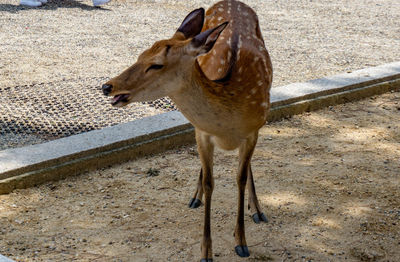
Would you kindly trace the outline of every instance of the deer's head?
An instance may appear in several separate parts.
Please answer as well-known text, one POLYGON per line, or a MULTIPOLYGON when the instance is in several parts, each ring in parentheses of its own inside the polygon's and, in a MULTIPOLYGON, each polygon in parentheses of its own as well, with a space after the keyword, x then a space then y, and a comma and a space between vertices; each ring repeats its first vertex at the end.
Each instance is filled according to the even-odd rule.
POLYGON ((204 9, 200 8, 191 12, 184 20, 172 38, 154 43, 152 47, 144 51, 138 58, 136 63, 103 85, 102 90, 106 96, 113 96, 112 105, 121 107, 133 102, 154 100, 178 91, 188 82, 197 57, 210 51, 214 45, 220 34, 225 28, 228 22, 226 22, 214 28, 201 32, 204 21, 204 9))

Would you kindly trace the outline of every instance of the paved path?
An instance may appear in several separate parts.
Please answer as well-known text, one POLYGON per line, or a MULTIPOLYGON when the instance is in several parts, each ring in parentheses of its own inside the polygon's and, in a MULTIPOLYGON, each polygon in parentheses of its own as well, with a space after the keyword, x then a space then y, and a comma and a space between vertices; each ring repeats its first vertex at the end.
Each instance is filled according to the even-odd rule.
POLYGON ((0 262, 12 262, 14 261, 10 259, 6 257, 5 257, 0 254, 0 262))

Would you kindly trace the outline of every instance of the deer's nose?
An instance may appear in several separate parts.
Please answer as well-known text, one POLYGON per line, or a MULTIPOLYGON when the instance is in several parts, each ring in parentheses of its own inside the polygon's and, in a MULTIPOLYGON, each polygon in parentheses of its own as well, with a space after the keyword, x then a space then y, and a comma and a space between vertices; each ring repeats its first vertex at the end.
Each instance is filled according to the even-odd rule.
POLYGON ((102 90, 104 95, 107 96, 112 92, 112 90, 113 86, 108 84, 104 84, 103 86, 102 84, 102 90))

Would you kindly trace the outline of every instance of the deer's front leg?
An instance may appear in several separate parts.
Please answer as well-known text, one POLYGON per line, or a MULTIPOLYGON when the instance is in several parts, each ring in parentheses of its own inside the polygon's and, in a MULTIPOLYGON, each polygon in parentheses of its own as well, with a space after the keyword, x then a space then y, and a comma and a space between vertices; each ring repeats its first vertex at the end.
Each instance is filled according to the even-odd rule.
POLYGON ((247 180, 251 158, 257 141, 258 134, 255 133, 245 141, 242 144, 239 149, 239 170, 237 175, 238 195, 238 212, 236 225, 235 232, 235 239, 236 245, 235 250, 237 254, 241 257, 248 257, 250 254, 247 245, 245 236, 244 215, 244 198, 247 180))
POLYGON ((203 172, 201 168, 197 185, 196 192, 195 192, 193 197, 190 201, 189 203, 189 207, 193 209, 198 208, 201 204, 201 202, 203 194, 203 188, 202 184, 203 176, 203 172))
POLYGON ((204 218, 204 225, 203 238, 201 244, 202 257, 201 262, 212 262, 212 249, 211 226, 210 221, 211 203, 211 199, 214 186, 213 171, 213 159, 214 145, 210 140, 210 136, 196 129, 196 139, 197 145, 202 167, 202 181, 202 189, 204 192, 204 205, 205 209, 204 218))

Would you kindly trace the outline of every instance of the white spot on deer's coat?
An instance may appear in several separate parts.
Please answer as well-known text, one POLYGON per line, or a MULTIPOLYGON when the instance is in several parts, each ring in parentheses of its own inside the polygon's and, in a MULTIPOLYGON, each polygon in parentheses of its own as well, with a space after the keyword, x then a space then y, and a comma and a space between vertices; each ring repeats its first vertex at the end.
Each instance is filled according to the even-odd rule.
POLYGON ((266 49, 264 47, 260 45, 259 47, 259 51, 264 51, 266 49))
MULTIPOLYGON (((262 60, 265 67, 267 64, 267 62, 264 56, 263 58, 262 56, 262 60)), ((267 68, 267 70, 268 70, 268 69, 267 68)))
POLYGON ((260 104, 261 107, 265 107, 266 108, 267 107, 267 103, 265 102, 264 102, 260 104))
POLYGON ((218 17, 218 21, 221 21, 223 18, 224 17, 218 17))
POLYGON ((257 91, 257 88, 252 88, 250 91, 250 92, 253 96, 257 91))
POLYGON ((238 72, 241 73, 242 73, 243 69, 242 67, 239 67, 238 72))
POLYGON ((224 65, 225 64, 225 60, 223 59, 220 60, 221 65, 224 65))
POLYGON ((261 81, 259 81, 257 82, 258 86, 262 86, 263 84, 263 82, 261 81))
POLYGON ((219 9, 218 7, 218 11, 223 12, 224 10, 224 9, 220 7, 219 9))
POLYGON ((222 68, 219 68, 218 71, 218 73, 221 73, 222 72, 222 68))
POLYGON ((226 42, 228 46, 231 46, 231 37, 226 41, 228 42, 226 42))
POLYGON ((245 99, 250 99, 251 97, 251 95, 249 95, 245 97, 247 98, 245 99))
POLYGON ((250 104, 254 105, 258 102, 255 101, 251 101, 253 102, 250 102, 250 104))
POLYGON ((215 48, 213 51, 213 55, 216 55, 217 54, 215 48))
POLYGON ((239 60, 241 51, 242 43, 241 35, 239 35, 238 43, 238 47, 237 60, 239 60))
POLYGON ((238 77, 235 79, 239 82, 243 81, 242 80, 242 78, 238 77))
POLYGON ((256 56, 254 59, 254 61, 255 63, 259 61, 259 57, 256 56))

